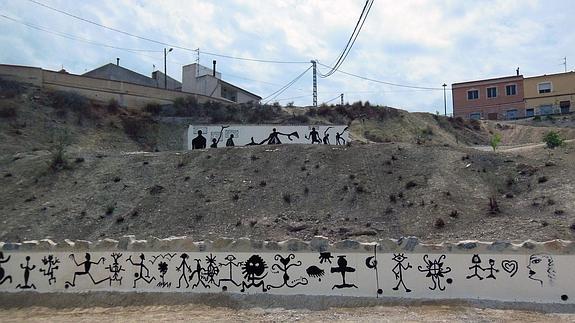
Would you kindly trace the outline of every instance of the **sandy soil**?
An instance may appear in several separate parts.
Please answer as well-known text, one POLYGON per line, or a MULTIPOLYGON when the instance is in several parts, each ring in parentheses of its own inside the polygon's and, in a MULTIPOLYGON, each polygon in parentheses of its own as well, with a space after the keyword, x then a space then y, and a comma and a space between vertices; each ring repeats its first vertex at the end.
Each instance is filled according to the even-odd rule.
POLYGON ((407 307, 401 306, 358 308, 340 308, 323 311, 272 309, 244 309, 238 310, 226 308, 216 308, 203 305, 183 305, 179 306, 159 306, 102 308, 58 309, 35 307, 20 309, 0 310, 0 322, 116 322, 185 321, 204 322, 208 321, 265 322, 289 322, 293 321, 314 322, 430 322, 485 322, 489 321, 506 322, 574 322, 575 314, 560 314, 510 310, 482 309, 459 306, 415 306, 407 307))

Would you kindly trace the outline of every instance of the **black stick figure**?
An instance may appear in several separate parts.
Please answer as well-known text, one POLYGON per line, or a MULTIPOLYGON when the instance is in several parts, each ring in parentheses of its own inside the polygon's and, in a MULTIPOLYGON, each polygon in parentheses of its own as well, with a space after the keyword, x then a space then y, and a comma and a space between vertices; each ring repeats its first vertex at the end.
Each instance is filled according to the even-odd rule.
POLYGON ((359 288, 354 284, 350 284, 346 283, 346 278, 345 280, 346 273, 348 273, 355 272, 355 268, 350 267, 346 266, 348 265, 347 259, 346 261, 346 256, 338 256, 338 258, 337 263, 338 267, 332 267, 331 269, 331 273, 340 273, 342 277, 342 284, 337 284, 332 287, 332 289, 339 288, 337 289, 346 288, 352 288, 350 287, 359 288))
POLYGON ((186 282, 186 288, 189 288, 189 284, 188 279, 186 273, 186 269, 190 272, 192 271, 191 267, 187 264, 186 259, 190 258, 189 257, 186 253, 184 253, 179 257, 183 259, 182 260, 181 264, 176 268, 177 273, 178 272, 182 271, 178 281, 178 285, 177 288, 181 288, 181 281, 183 277, 185 284, 186 282))
POLYGON ((90 272, 92 265, 97 265, 101 262, 105 262, 105 258, 101 257, 98 262, 91 262, 91 256, 88 252, 85 255, 85 261, 81 263, 78 263, 75 258, 74 254, 70 254, 69 258, 73 260, 77 267, 84 266, 84 271, 75 272, 73 278, 72 282, 66 281, 65 284, 65 288, 74 287, 75 285, 75 280, 77 276, 88 275, 95 286, 103 282, 103 281, 110 280, 110 276, 99 281, 95 280, 90 272))
POLYGON ((138 280, 143 280, 147 283, 150 284, 156 278, 152 276, 150 279, 149 270, 145 265, 144 262, 145 261, 145 257, 143 253, 141 253, 139 257, 140 258, 140 262, 139 263, 135 263, 132 261, 131 256, 125 261, 129 261, 132 265, 139 267, 139 273, 136 273, 135 276, 136 277, 133 282, 133 288, 136 288, 136 284, 138 280), (145 277, 144 274, 144 269, 146 272, 145 277))
POLYGON ((489 278, 496 279, 495 275, 494 277, 494 272, 499 272, 499 270, 494 268, 495 262, 495 260, 493 259, 489 259, 489 263, 490 267, 485 269, 484 270, 484 271, 488 271, 490 272, 488 276, 485 278, 489 278))
POLYGON ((332 127, 326 127, 328 128, 324 131, 323 144, 327 144, 328 145, 330 144, 329 140, 329 136, 328 132, 330 128, 334 128, 332 127))
POLYGON ((336 132, 336 145, 345 145, 346 143, 345 139, 343 139, 342 134, 349 128, 347 127, 340 133, 336 132))
POLYGON ((283 283, 277 286, 269 285, 266 286, 267 289, 280 288, 286 286, 289 288, 293 288, 299 285, 307 285, 308 281, 305 277, 301 277, 297 282, 292 281, 292 282, 289 281, 290 277, 287 272, 290 267, 294 266, 298 267, 302 265, 301 261, 294 262, 296 263, 289 264, 291 260, 295 259, 295 254, 290 254, 285 258, 277 253, 274 257, 274 260, 281 262, 281 266, 278 264, 273 264, 271 268, 272 273, 278 273, 283 272, 282 279, 283 277, 283 283))
POLYGON ((109 281, 110 285, 111 285, 113 281, 119 282, 119 286, 120 285, 123 277, 120 277, 119 274, 123 271, 125 271, 119 263, 118 260, 122 255, 121 253, 112 253, 111 256, 114 260, 112 264, 107 266, 105 269, 107 269, 113 274, 109 281))
POLYGON ((46 266, 47 264, 47 268, 41 268, 38 270, 44 274, 44 276, 48 276, 48 280, 50 286, 52 282, 56 283, 56 277, 54 277, 54 271, 58 269, 59 267, 54 265, 60 263, 59 259, 55 257, 52 255, 47 255, 49 256, 42 259, 42 263, 46 266))
POLYGON ((197 282, 191 286, 193 290, 195 288, 198 287, 200 283, 205 288, 210 288, 210 286, 205 283, 202 279, 203 272, 206 270, 201 266, 200 261, 201 263, 201 259, 193 259, 197 262, 196 267, 196 269, 192 271, 189 277, 190 283, 194 278, 194 276, 197 276, 197 282))
POLYGON ((8 275, 5 276, 5 271, 1 266, 1 264, 6 263, 10 260, 11 256, 9 256, 5 259, 2 251, 0 251, 0 285, 2 285, 5 281, 9 280, 10 285, 12 282, 12 277, 8 275))
POLYGON ((315 127, 312 127, 312 129, 310 133, 309 132, 309 137, 307 136, 304 137, 312 141, 311 144, 312 144, 316 143, 321 144, 321 140, 319 138, 319 133, 316 131, 315 127))
POLYGON ((28 289, 33 288, 31 289, 36 289, 36 286, 33 284, 28 285, 29 282, 30 272, 36 268, 37 267, 33 264, 31 268, 29 264, 30 260, 30 256, 26 256, 26 265, 25 267, 22 263, 20 266, 24 271, 24 285, 19 284, 15 287, 17 288, 24 289, 28 289))
POLYGON ((470 279, 474 277, 476 277, 480 280, 483 280, 484 278, 480 276, 478 272, 479 270, 484 271, 486 270, 486 268, 482 268, 480 264, 482 263, 481 259, 478 254, 474 254, 472 257, 472 262, 473 264, 469 269, 474 271, 474 273, 470 275, 466 276, 466 279, 470 279))
POLYGON ((412 267, 409 262, 407 262, 407 266, 404 266, 403 263, 407 258, 404 254, 394 254, 393 258, 392 258, 396 263, 396 264, 392 270, 395 276, 395 278, 398 282, 396 286, 391 289, 398 291, 400 285, 402 285, 404 288, 406 292, 411 292, 411 289, 407 288, 403 280, 403 271, 412 268, 412 267))
POLYGON ((221 267, 225 266, 229 267, 229 277, 227 278, 223 278, 219 279, 219 282, 218 287, 223 282, 230 282, 239 287, 241 284, 236 282, 233 278, 233 267, 239 267, 243 265, 243 262, 233 262, 236 260, 235 256, 231 255, 229 255, 224 258, 227 262, 225 263, 219 263, 218 266, 221 267))

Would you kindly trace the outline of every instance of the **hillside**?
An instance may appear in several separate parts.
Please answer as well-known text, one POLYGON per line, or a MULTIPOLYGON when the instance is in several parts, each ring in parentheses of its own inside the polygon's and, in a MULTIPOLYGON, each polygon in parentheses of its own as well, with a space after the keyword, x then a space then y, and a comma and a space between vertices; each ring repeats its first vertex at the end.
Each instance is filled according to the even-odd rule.
MULTIPOLYGON (((518 153, 482 152, 468 147, 474 144, 486 144, 491 132, 500 130, 511 144, 525 139, 519 135, 507 136, 497 123, 472 123, 425 114, 363 105, 350 106, 346 112, 326 107, 310 112, 297 108, 276 108, 260 121, 282 123, 306 122, 333 123, 350 122, 354 143, 347 147, 295 145, 226 148, 201 151, 181 151, 186 121, 213 121, 209 110, 202 117, 191 113, 177 118, 159 113, 128 110, 111 105, 98 105, 65 95, 24 87, 8 93, 4 87, 0 100, 0 174, 3 184, 0 188, 0 240, 19 241, 49 237, 57 239, 94 239, 132 234, 142 237, 153 236, 189 235, 198 239, 222 236, 280 240, 292 237, 308 239, 315 235, 324 235, 333 240, 345 238, 374 239, 415 235, 425 240, 494 239, 572 239, 575 203, 572 199, 574 148, 571 144, 550 154, 542 148, 526 149, 518 153), (56 148, 64 132, 70 140, 61 163, 54 163, 56 148)), ((252 107, 224 108, 223 119, 250 116, 252 107)))

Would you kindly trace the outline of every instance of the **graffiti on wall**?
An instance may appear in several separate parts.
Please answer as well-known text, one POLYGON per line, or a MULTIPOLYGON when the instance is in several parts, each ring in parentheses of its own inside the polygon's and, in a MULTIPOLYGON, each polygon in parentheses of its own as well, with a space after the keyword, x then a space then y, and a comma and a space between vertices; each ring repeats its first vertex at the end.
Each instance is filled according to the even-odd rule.
POLYGON ((572 256, 543 254, 517 255, 377 253, 375 246, 372 253, 341 253, 327 252, 285 253, 161 252, 129 252, 35 253, 11 252, 7 254, 0 252, 0 291, 15 292, 23 290, 79 292, 93 290, 106 290, 218 292, 329 295, 408 297, 413 298, 470 298, 551 302, 569 302, 569 291, 575 290, 575 280, 570 269, 574 260, 572 256))
POLYGON ((345 145, 349 140, 349 129, 346 125, 324 126, 294 126, 272 125, 190 125, 188 131, 188 135, 189 149, 206 149, 209 142, 209 148, 220 148, 225 141, 225 147, 264 145, 289 144, 295 143, 306 144, 345 145))

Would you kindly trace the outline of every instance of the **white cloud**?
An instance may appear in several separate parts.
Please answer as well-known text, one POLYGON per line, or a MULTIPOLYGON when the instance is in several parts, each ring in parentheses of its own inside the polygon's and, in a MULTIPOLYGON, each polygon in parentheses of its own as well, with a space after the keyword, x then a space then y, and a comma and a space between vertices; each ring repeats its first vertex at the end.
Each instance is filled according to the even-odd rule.
MULTIPOLYGON (((575 39, 568 34, 575 8, 570 0, 495 0, 473 1, 449 0, 376 0, 362 32, 342 69, 346 71, 389 82, 434 87, 460 81, 512 74, 518 65, 527 76, 561 71, 560 58, 574 56, 570 61, 575 61, 575 39)), ((230 55, 265 59, 305 61, 316 59, 329 64, 335 60, 347 41, 364 4, 363 0, 222 0, 218 1, 198 0, 84 0, 40 0, 47 4, 115 28, 172 44, 230 55)), ((32 65, 55 69, 63 65, 72 72, 79 73, 122 57, 122 65, 147 74, 152 70, 152 65, 163 66, 163 53, 136 54, 76 42, 31 29, 0 18, 1 37, 0 63, 32 65)), ((346 93, 346 100, 360 100, 406 108, 412 111, 443 111, 443 91, 413 91, 370 82, 337 73, 327 79, 319 79, 319 101, 330 99, 342 92, 346 93)), ((73 19, 26 1, 3 1, 0 13, 60 31, 116 46, 143 49, 162 50, 164 46, 133 38, 73 19)), ((266 83, 285 84, 309 65, 276 65, 216 58, 225 78, 265 97, 279 87, 266 83)), ((196 56, 193 52, 177 49, 170 53, 168 71, 177 78, 181 77, 181 65, 193 62, 196 56)), ((284 98, 311 94, 311 72, 283 94, 284 98)), ((303 105, 312 103, 310 97, 294 100, 303 105)), ((201 62, 210 65, 213 57, 202 55, 201 62)))

